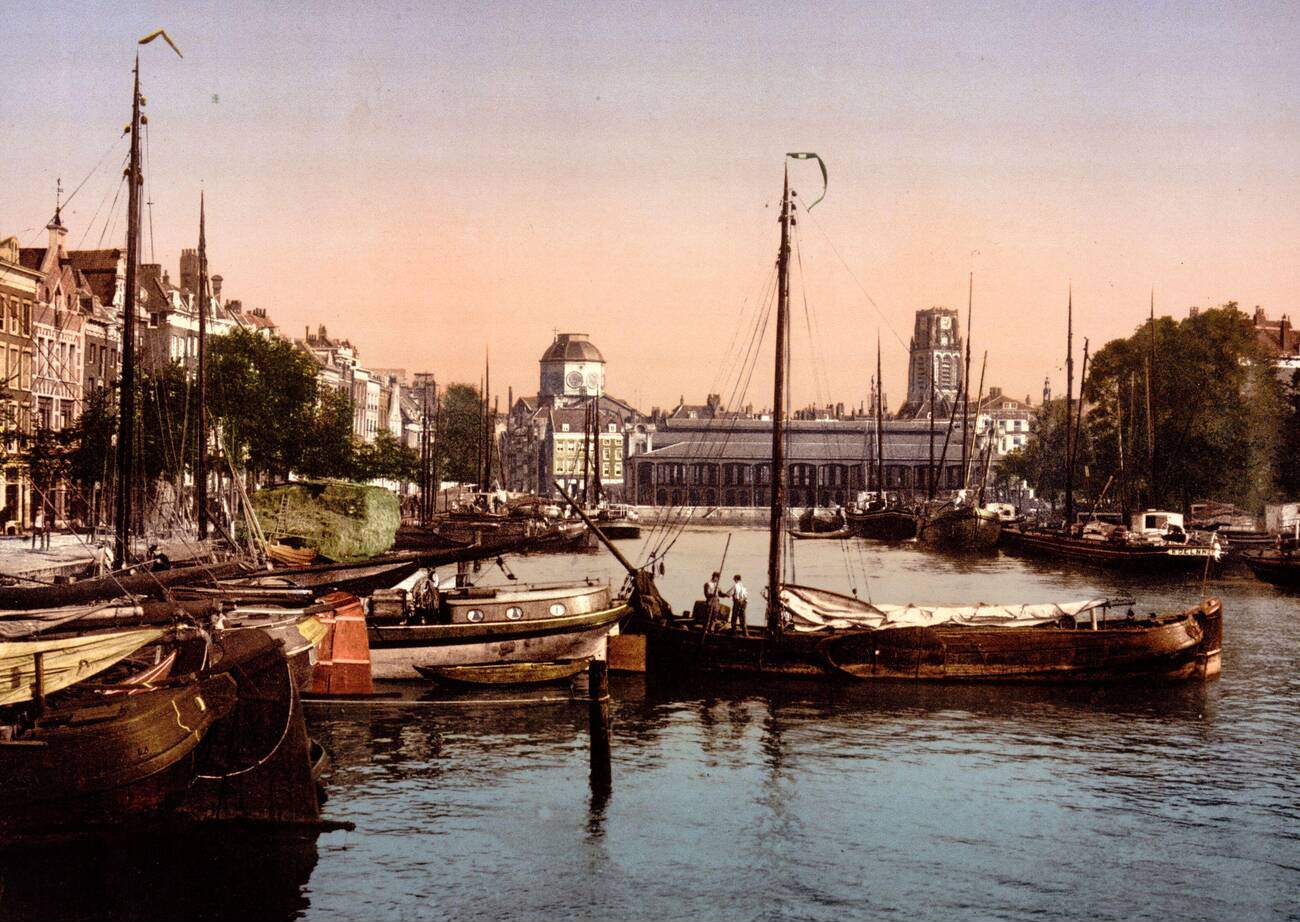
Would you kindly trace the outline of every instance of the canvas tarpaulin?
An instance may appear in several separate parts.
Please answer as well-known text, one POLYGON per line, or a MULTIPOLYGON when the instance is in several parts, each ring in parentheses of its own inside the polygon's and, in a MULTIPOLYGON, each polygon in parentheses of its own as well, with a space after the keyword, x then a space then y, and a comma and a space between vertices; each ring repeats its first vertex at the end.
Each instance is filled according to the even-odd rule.
POLYGON ((803 632, 843 629, 885 629, 895 627, 916 627, 942 625, 1029 627, 1054 622, 1064 616, 1077 618, 1095 609, 1106 607, 1110 603, 1104 599, 1038 604, 976 604, 968 606, 931 606, 873 603, 840 594, 807 587, 788 585, 781 588, 781 601, 793 630, 803 632))

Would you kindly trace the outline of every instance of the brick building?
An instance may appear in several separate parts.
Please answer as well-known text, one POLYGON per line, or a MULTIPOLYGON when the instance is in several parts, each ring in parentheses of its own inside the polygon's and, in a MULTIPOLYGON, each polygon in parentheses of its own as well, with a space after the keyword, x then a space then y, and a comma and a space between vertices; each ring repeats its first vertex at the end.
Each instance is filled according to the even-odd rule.
POLYGON ((18 455, 31 428, 31 319, 42 276, 38 269, 23 264, 21 250, 15 237, 0 240, 0 521, 2 533, 13 534, 25 529, 30 522, 31 491, 27 477, 18 455))

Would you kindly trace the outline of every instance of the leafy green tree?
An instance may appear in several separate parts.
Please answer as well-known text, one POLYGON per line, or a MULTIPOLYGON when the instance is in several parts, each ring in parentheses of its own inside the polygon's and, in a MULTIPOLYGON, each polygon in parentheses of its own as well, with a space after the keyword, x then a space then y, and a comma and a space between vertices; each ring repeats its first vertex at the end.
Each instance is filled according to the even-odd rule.
POLYGON ((227 452, 256 475, 269 474, 283 477, 303 463, 304 453, 321 449, 312 439, 319 434, 315 361, 291 343, 275 337, 264 337, 239 328, 227 335, 213 338, 208 345, 208 409, 211 420, 218 423, 227 452))
POLYGON ((354 409, 351 399, 345 393, 329 388, 320 390, 319 400, 308 421, 304 441, 299 450, 295 470, 307 477, 316 478, 351 478, 355 465, 355 450, 352 433, 354 409))
MULTIPOLYGON (((1130 337, 1110 341, 1092 357, 1083 391, 1086 403, 1075 472, 1076 498, 1082 504, 1098 501, 1113 507, 1187 507, 1200 498, 1214 498, 1256 509, 1281 486, 1292 491, 1300 485, 1300 374, 1285 393, 1272 368, 1269 355, 1258 345, 1248 320, 1232 301, 1221 307, 1197 312, 1181 321, 1166 317, 1141 324, 1130 337)), ((1060 400, 1045 409, 1031 429, 1030 443, 1001 461, 1001 474, 1020 477, 1036 487, 1041 497, 1058 504, 1062 496, 1065 470, 1064 407, 1060 400)))
POLYGON ((1283 412, 1279 443, 1278 488, 1283 497, 1293 497, 1300 496, 1300 370, 1296 370, 1291 376, 1282 392, 1283 412))
POLYGON ((352 475, 357 481, 381 480, 400 482, 409 482, 419 479, 419 454, 413 449, 400 443, 390 432, 379 432, 373 443, 356 445, 352 475))
POLYGON ((69 437, 66 431, 58 432, 42 426, 28 440, 22 454, 32 488, 33 517, 37 508, 43 505, 45 509, 45 521, 50 525, 53 512, 56 492, 60 483, 64 481, 70 471, 70 459, 72 452, 69 446, 69 437))
POLYGON ((178 479, 193 465, 197 394, 184 368, 176 361, 158 370, 140 375, 137 430, 139 442, 140 475, 151 483, 159 479, 178 479))
POLYGON ((478 387, 466 384, 450 384, 441 398, 435 453, 440 479, 461 482, 471 482, 476 479, 481 456, 482 424, 482 401, 478 387))
POLYGON ((1218 308, 1200 311, 1181 321, 1163 318, 1141 325, 1130 338, 1109 342, 1094 358, 1085 390, 1092 407, 1087 417, 1102 450, 1103 470, 1127 484, 1135 500, 1143 505, 1188 507, 1199 498, 1217 498, 1255 509, 1274 493, 1283 395, 1267 355, 1256 341, 1247 318, 1233 301, 1218 308), (1125 465, 1121 472, 1119 463, 1120 443, 1124 444, 1125 465), (1151 391, 1149 421, 1146 394, 1148 385, 1151 391))

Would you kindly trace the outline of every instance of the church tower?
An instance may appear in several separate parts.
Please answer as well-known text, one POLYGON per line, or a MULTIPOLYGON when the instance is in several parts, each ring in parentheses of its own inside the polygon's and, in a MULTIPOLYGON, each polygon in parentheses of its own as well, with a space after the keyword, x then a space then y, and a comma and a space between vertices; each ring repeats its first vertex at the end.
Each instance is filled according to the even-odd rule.
POLYGON ((938 415, 945 416, 952 411, 962 382, 963 368, 963 342, 960 335, 958 313, 955 309, 937 306, 916 311, 914 331, 910 346, 907 399, 899 415, 904 418, 912 418, 931 413, 929 405, 932 379, 938 415))

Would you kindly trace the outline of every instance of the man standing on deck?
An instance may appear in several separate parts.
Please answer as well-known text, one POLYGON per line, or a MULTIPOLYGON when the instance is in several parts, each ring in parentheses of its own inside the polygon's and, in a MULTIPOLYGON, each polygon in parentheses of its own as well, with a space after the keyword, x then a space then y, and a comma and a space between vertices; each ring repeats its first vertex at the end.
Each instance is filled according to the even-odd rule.
POLYGON ((704 626, 706 632, 712 629, 713 625, 719 614, 719 591, 720 573, 715 571, 703 586, 704 598, 706 605, 706 615, 704 626))
POLYGON ((733 586, 724 594, 732 599, 731 618, 730 626, 732 631, 743 634, 747 633, 746 615, 748 596, 747 588, 742 583, 740 574, 735 574, 733 578, 733 586))

